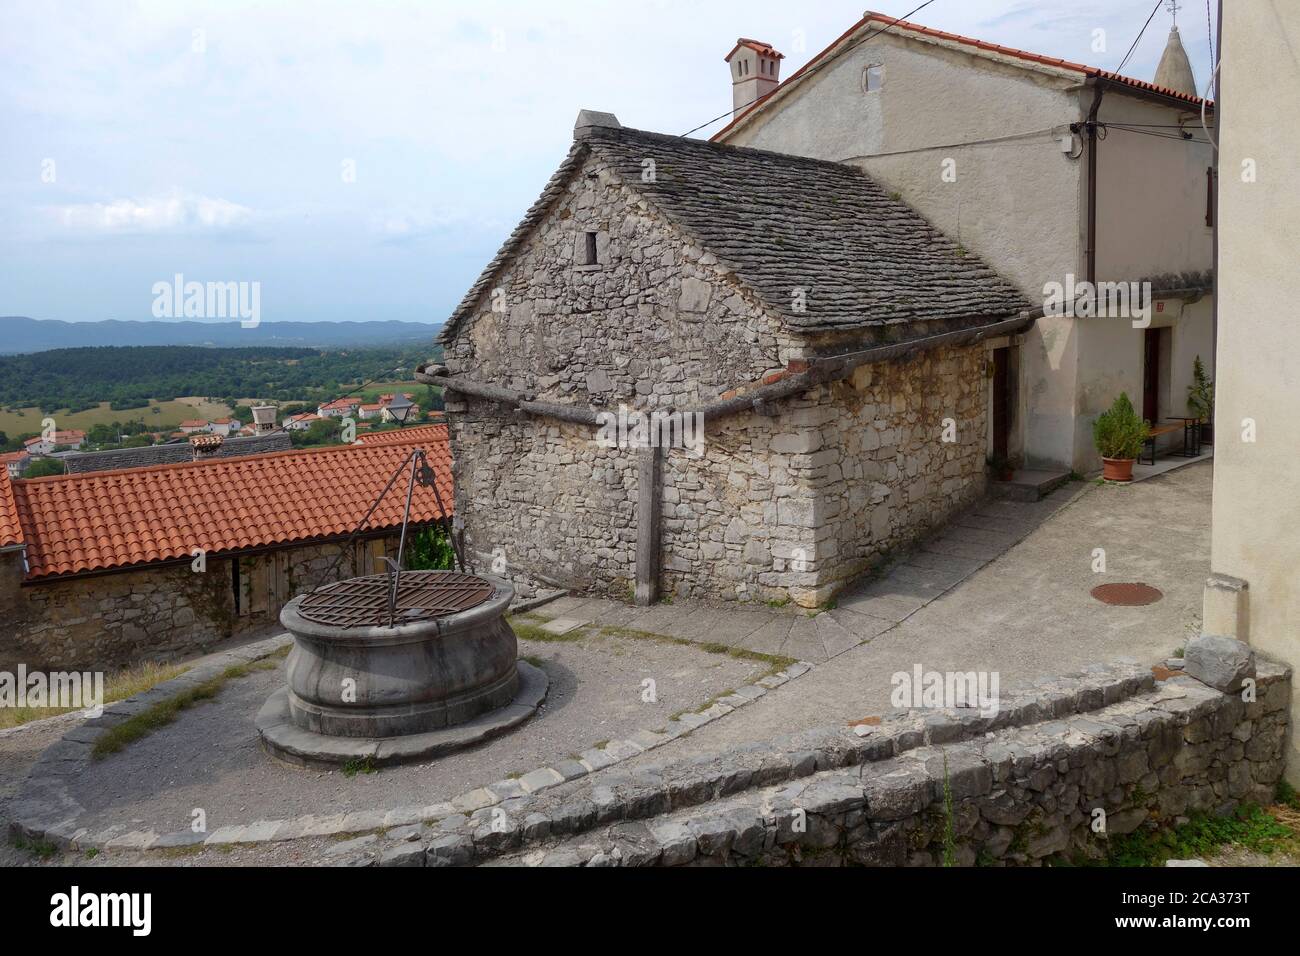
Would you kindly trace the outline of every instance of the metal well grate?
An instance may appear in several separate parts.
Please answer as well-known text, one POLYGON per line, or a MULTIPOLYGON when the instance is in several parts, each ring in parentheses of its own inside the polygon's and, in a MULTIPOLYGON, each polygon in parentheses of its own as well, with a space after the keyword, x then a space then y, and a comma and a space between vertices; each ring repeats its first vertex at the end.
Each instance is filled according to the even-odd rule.
MULTIPOLYGON (((493 585, 483 578, 458 572, 440 571, 404 571, 400 576, 393 624, 407 624, 431 620, 468 610, 487 601, 493 593, 493 585)), ((305 596, 299 606, 298 613, 305 619, 315 623, 344 629, 388 625, 391 578, 387 575, 373 575, 343 581, 323 587, 305 596)))

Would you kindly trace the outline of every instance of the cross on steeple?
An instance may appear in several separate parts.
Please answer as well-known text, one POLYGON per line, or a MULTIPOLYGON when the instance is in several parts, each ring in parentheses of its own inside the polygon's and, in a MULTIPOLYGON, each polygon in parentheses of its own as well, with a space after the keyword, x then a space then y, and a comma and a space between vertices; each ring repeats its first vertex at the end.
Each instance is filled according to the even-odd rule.
POLYGON ((1174 27, 1176 24, 1176 18, 1178 10, 1181 9, 1181 4, 1175 0, 1166 0, 1166 6, 1171 15, 1174 27))

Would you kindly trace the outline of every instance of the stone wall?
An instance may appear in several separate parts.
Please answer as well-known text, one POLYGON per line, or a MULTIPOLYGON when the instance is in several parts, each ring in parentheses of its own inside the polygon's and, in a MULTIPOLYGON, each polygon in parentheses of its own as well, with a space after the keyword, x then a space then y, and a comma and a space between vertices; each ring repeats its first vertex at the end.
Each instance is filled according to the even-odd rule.
MULTIPOLYGON (((146 661, 170 661, 203 652, 221 640, 277 627, 279 610, 290 598, 318 584, 338 553, 339 545, 317 545, 240 557, 240 599, 237 607, 230 558, 209 558, 204 572, 193 571, 188 563, 23 585, 21 551, 0 552, 0 669, 9 669, 19 663, 43 669, 119 668, 146 661)), ((375 547, 396 551, 392 538, 359 543, 355 556, 340 563, 340 576, 346 576, 354 565, 371 574, 375 547)))
MULTIPOLYGON (((665 453, 662 476, 660 591, 670 595, 748 601, 790 599, 809 607, 822 604, 852 576, 936 525, 983 493, 986 425, 982 346, 939 349, 912 359, 860 369, 852 381, 818 388, 774 408, 772 415, 749 414, 708 423, 702 454, 678 448, 665 453), (944 419, 952 419, 954 442, 943 441, 944 419)), ((786 332, 706 253, 685 238, 597 162, 589 161, 445 350, 448 372, 535 395, 539 401, 610 409, 682 409, 702 405, 812 354, 809 340, 786 332), (597 233, 597 266, 584 265, 586 233, 597 233)), ((635 451, 599 447, 593 428, 519 416, 490 401, 470 399, 448 403, 458 521, 479 564, 511 579, 524 595, 555 586, 627 598, 634 583, 638 478, 635 451)), ((814 348, 838 351, 862 344, 822 334, 814 348)))
MULTIPOLYGON (((985 488, 986 418, 981 346, 929 351, 909 360, 861 368, 851 380, 820 387, 781 404, 771 417, 752 413, 712 422, 705 429, 702 453, 676 448, 665 452, 661 482, 661 590, 675 597, 756 601, 789 598, 809 608, 824 603, 852 577, 932 528, 980 496, 985 488)), ((457 404, 451 419, 458 515, 471 550, 485 568, 495 555, 525 594, 539 584, 627 597, 634 579, 638 476, 634 451, 599 447, 593 428, 540 418, 514 418, 487 401, 457 404)))
POLYGON ((1215 690, 1190 677, 1123 665, 1095 666, 1073 677, 1043 681, 1027 692, 1004 700, 993 717, 966 711, 895 711, 861 727, 819 729, 672 764, 617 770, 440 820, 421 861, 433 866, 470 864, 647 866, 702 865, 943 865, 1021 865, 1103 858, 1109 838, 1181 822, 1193 811, 1224 814, 1245 803, 1270 803, 1281 775, 1292 675, 1288 668, 1260 661, 1253 700, 1215 690))
POLYGON ((789 358, 801 355, 800 347, 710 255, 663 221, 647 203, 624 187, 603 163, 590 159, 542 224, 525 243, 445 351, 447 369, 510 388, 535 391, 541 400, 616 407, 621 402, 640 407, 684 406, 711 401, 724 391, 782 369, 789 358), (598 265, 584 265, 587 232, 597 233, 598 265))
POLYGON ((676 450, 668 457, 663 506, 665 590, 679 597, 720 597, 745 600, 791 599, 805 607, 821 606, 844 584, 888 554, 904 547, 985 492, 986 407, 983 348, 973 346, 927 351, 910 360, 864 366, 849 380, 820 387, 784 403, 773 417, 750 415, 718 422, 706 430, 703 457, 676 450))

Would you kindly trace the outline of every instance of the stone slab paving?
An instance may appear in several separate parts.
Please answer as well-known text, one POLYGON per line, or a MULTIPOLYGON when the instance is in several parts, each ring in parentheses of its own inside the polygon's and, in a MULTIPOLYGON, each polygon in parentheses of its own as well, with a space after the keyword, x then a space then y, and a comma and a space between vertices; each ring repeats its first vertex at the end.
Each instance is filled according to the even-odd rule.
POLYGON ((1068 483, 1036 503, 988 499, 965 511, 906 556, 841 593, 828 615, 797 608, 687 602, 640 608, 611 600, 578 596, 563 597, 533 610, 532 615, 549 621, 543 628, 568 627, 575 621, 663 635, 700 643, 710 643, 821 664, 894 628, 948 592, 1027 537, 1045 521, 1093 487, 1088 483, 1068 483))
MULTIPOLYGON (((799 728, 849 721, 891 709, 892 674, 911 672, 919 663, 927 671, 998 672, 1001 694, 1013 693, 1035 680, 1129 657, 1148 665, 1165 659, 1199 630, 1203 583, 1209 571, 1211 465, 1203 462, 1130 487, 1086 485, 1088 491, 1006 553, 900 623, 889 625, 875 638, 847 649, 800 680, 797 692, 769 694, 738 720, 722 721, 670 746, 655 759, 705 756, 725 748, 753 744, 799 728), (1102 605, 1089 595, 1095 584, 1143 581, 1163 591, 1163 599, 1149 606, 1121 608, 1102 605), (1093 549, 1105 549, 1108 569, 1101 574, 1092 571, 1093 549)), ((833 618, 857 630, 866 622, 857 611, 841 607, 817 619, 833 618)), ((908 558, 908 564, 938 556, 922 551, 908 558)), ((996 512, 1024 507, 1012 502, 998 502, 996 512)))
POLYGON ((510 734, 471 751, 378 773, 301 770, 281 764, 260 752, 250 716, 283 681, 283 666, 232 681, 210 702, 183 712, 176 720, 101 763, 91 759, 92 744, 120 718, 167 699, 232 664, 265 657, 289 643, 288 635, 207 659, 194 671, 106 709, 105 716, 70 731, 38 757, 17 795, 7 822, 13 835, 80 852, 92 849, 117 852, 280 843, 406 827, 483 810, 605 769, 686 736, 761 699, 772 690, 811 671, 808 663, 786 663, 779 671, 770 663, 625 635, 603 636, 590 630, 558 644, 521 640, 521 653, 553 678, 552 692, 541 712, 510 734), (200 834, 184 828, 194 807, 202 808, 210 827, 200 834), (655 676, 657 699, 647 702, 641 692, 645 675, 655 676))

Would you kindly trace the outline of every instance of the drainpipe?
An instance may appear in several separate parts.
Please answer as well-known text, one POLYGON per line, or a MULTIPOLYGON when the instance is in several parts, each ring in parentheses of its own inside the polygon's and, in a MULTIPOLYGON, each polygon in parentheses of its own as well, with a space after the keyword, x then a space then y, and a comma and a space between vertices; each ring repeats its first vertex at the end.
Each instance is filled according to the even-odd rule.
POLYGON ((1087 187, 1087 234, 1086 257, 1086 278, 1089 283, 1096 283, 1096 268, 1098 237, 1097 232, 1097 153, 1099 141, 1097 119, 1102 99, 1105 92, 1105 82, 1098 77, 1095 81, 1095 93, 1086 124, 1088 142, 1087 187))

